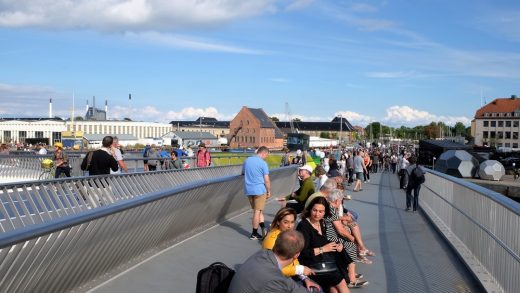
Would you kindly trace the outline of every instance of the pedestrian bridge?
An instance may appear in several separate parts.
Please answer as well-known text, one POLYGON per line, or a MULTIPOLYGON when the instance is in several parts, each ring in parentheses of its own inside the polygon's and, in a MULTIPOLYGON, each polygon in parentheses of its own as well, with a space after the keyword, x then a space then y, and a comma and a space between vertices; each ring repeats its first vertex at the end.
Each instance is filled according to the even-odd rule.
MULTIPOLYGON (((260 248, 260 242, 249 240, 251 214, 242 192, 241 166, 223 166, 210 168, 63 179, 47 181, 35 181, 0 185, 0 292, 194 292, 197 271, 215 261, 221 261, 234 268, 260 248)), ((363 291, 374 292, 518 292, 520 285, 520 239, 517 234, 520 229, 520 210, 518 203, 476 185, 432 171, 427 174, 427 180, 421 191, 421 211, 416 214, 404 211, 404 192, 398 188, 397 176, 389 173, 375 174, 362 192, 353 193, 353 199, 344 204, 360 214, 359 220, 366 245, 377 254, 372 265, 359 264, 358 269, 370 283, 363 291)), ((285 195, 292 191, 296 183, 296 167, 272 169, 273 195, 285 195)), ((280 204, 273 199, 266 207, 266 220, 271 220, 280 204)))

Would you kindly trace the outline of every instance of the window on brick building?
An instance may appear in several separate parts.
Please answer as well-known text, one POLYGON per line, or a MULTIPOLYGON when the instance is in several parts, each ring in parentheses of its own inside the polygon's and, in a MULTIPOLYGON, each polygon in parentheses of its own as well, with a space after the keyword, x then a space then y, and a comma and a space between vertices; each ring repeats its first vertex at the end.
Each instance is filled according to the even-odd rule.
POLYGON ((505 138, 507 139, 511 139, 511 132, 505 132, 505 138))
POLYGON ((496 127, 496 121, 491 121, 490 123, 491 127, 496 127))
POLYGON ((498 121, 498 127, 504 127, 504 121, 498 121))
POLYGON ((507 127, 511 127, 511 121, 505 121, 505 126, 507 127))
POLYGON ((486 139, 490 136, 489 135, 488 131, 483 131, 483 138, 486 139))
POLYGON ((485 120, 484 122, 483 120, 483 126, 485 127, 489 127, 489 121, 485 120))

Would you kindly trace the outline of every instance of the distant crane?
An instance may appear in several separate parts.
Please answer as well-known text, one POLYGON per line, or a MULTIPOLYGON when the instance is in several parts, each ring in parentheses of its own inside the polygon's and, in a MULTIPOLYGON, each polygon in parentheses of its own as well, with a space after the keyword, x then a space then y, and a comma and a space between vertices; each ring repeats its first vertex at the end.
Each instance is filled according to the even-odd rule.
POLYGON ((291 133, 296 133, 293 121, 291 117, 291 115, 289 105, 287 101, 285 104, 286 115, 290 125, 291 133))

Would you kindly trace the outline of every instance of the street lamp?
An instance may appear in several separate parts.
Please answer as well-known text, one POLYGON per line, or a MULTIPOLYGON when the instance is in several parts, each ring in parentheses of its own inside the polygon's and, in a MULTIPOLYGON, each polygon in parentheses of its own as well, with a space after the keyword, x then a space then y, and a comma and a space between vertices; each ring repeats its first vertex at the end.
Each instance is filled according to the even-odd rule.
POLYGON ((339 142, 339 146, 341 149, 342 141, 342 116, 341 114, 339 115, 340 119, 340 129, 339 142))
POLYGON ((435 165, 435 163, 436 157, 433 157, 433 162, 432 169, 434 169, 435 165))

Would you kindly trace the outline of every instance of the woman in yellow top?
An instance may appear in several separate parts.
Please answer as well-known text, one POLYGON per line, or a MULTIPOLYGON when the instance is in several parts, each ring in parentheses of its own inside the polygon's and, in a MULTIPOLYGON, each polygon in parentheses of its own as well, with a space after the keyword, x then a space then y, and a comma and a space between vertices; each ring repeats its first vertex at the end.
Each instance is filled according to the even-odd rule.
MULTIPOLYGON (((296 212, 293 208, 284 207, 279 210, 275 216, 271 225, 271 229, 264 239, 263 244, 264 249, 272 250, 274 246, 276 240, 281 232, 294 229, 295 225, 296 217, 296 212)), ((291 277, 297 275, 303 276, 307 276, 313 274, 312 270, 310 268, 300 265, 296 258, 293 263, 287 266, 282 269, 282 273, 287 277, 291 277)))

